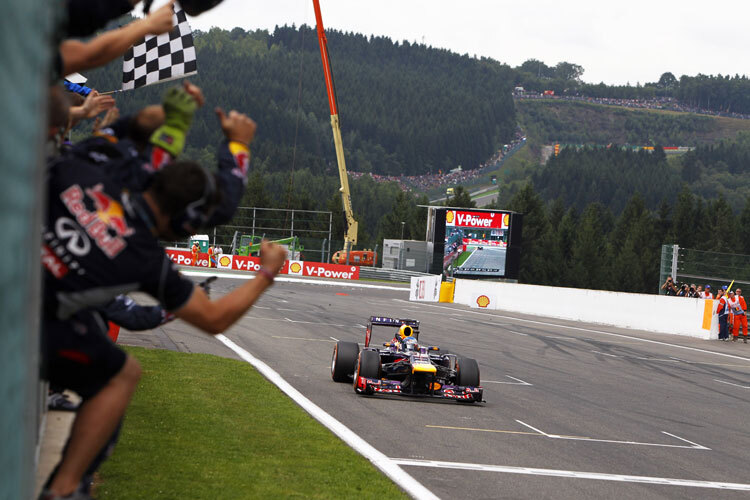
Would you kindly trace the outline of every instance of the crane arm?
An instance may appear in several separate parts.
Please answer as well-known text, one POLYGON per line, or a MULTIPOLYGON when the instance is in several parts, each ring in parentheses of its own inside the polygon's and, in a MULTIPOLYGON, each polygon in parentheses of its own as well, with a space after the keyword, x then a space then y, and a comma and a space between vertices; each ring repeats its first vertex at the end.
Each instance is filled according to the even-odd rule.
POLYGON ((355 219, 352 208, 350 192, 345 162, 344 151, 339 120, 333 75, 329 58, 326 38, 320 9, 319 0, 313 0, 316 19, 317 33, 319 42, 330 111, 331 115, 331 121, 341 187, 340 188, 343 208, 347 224, 347 230, 344 237, 345 245, 345 251, 349 252, 357 242, 358 223, 355 219))

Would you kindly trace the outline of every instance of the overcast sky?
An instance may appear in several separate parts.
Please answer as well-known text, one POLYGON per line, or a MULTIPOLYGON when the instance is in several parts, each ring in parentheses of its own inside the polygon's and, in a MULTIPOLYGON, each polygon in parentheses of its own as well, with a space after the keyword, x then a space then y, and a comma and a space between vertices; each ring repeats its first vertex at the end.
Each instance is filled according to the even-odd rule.
MULTIPOLYGON (((503 0, 320 0, 324 27, 365 34, 385 35, 393 39, 414 41, 464 54, 484 56, 515 66, 530 58, 540 59, 550 66, 562 60, 584 66, 583 81, 616 84, 657 81, 663 72, 670 71, 678 78, 684 74, 748 74, 750 42, 750 3, 746 0, 715 0, 711 2, 688 0, 632 0, 625 2, 570 0, 507 1, 503 0)), ((190 20, 194 28, 206 30, 213 26, 229 29, 238 26, 246 30, 265 29, 272 30, 277 25, 315 25, 312 0, 226 0, 212 11, 190 20)))

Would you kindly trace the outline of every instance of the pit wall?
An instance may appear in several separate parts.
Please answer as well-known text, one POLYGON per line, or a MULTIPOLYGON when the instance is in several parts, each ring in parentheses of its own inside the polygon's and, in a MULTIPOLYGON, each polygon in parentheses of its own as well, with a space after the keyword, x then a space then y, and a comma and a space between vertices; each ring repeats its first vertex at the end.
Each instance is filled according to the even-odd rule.
POLYGON ((453 302, 479 309, 498 310, 654 332, 694 337, 708 340, 718 338, 718 318, 713 312, 717 308, 714 300, 580 289, 479 281, 475 280, 456 279, 453 302))

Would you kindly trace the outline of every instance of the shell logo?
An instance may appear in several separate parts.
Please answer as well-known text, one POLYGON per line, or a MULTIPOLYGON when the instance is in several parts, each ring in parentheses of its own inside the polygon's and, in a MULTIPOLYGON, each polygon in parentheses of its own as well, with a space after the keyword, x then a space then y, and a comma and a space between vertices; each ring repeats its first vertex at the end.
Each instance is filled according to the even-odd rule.
POLYGON ((477 305, 481 308, 486 308, 490 304, 490 300, 488 296, 484 295, 480 295, 482 296, 477 297, 476 301, 477 305))
POLYGON ((446 222, 449 223, 449 224, 454 222, 455 214, 455 212, 453 211, 447 211, 446 214, 446 222))
POLYGON ((219 260, 219 265, 223 267, 226 267, 230 265, 231 263, 231 259, 227 256, 221 256, 219 260))
POLYGON ((300 263, 298 262, 293 262, 290 266, 290 272, 295 274, 299 273, 302 269, 302 267, 300 263))
POLYGON ((503 216, 503 220, 502 222, 504 226, 508 226, 509 224, 509 214, 504 214, 503 216))

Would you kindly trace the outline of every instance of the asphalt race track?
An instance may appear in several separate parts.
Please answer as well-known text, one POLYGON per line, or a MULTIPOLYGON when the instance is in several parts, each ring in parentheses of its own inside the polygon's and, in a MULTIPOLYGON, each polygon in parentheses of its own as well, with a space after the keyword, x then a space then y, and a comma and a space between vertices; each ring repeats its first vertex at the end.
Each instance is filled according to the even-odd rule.
MULTIPOLYGON (((409 303, 407 289, 395 290, 278 282, 239 323, 224 335, 272 367, 293 386, 388 457, 398 461, 403 469, 441 498, 639 498, 749 498, 750 480, 747 470, 750 453, 750 344, 720 343, 467 308, 460 305, 409 303), (334 383, 329 376, 334 339, 363 342, 366 320, 371 315, 390 315, 421 320, 420 340, 478 360, 486 402, 475 405, 355 395, 351 385, 334 383)), ((237 358, 231 350, 178 321, 152 332, 124 335, 127 340, 188 351, 207 352, 237 358)), ((238 280, 221 279, 212 286, 215 297, 242 283, 238 280)))
POLYGON ((459 276, 462 272, 475 275, 499 275, 504 273, 507 250, 503 248, 484 246, 482 250, 475 249, 472 253, 462 265, 453 272, 459 276), (475 270, 478 269, 495 269, 498 271, 484 272, 475 270))

